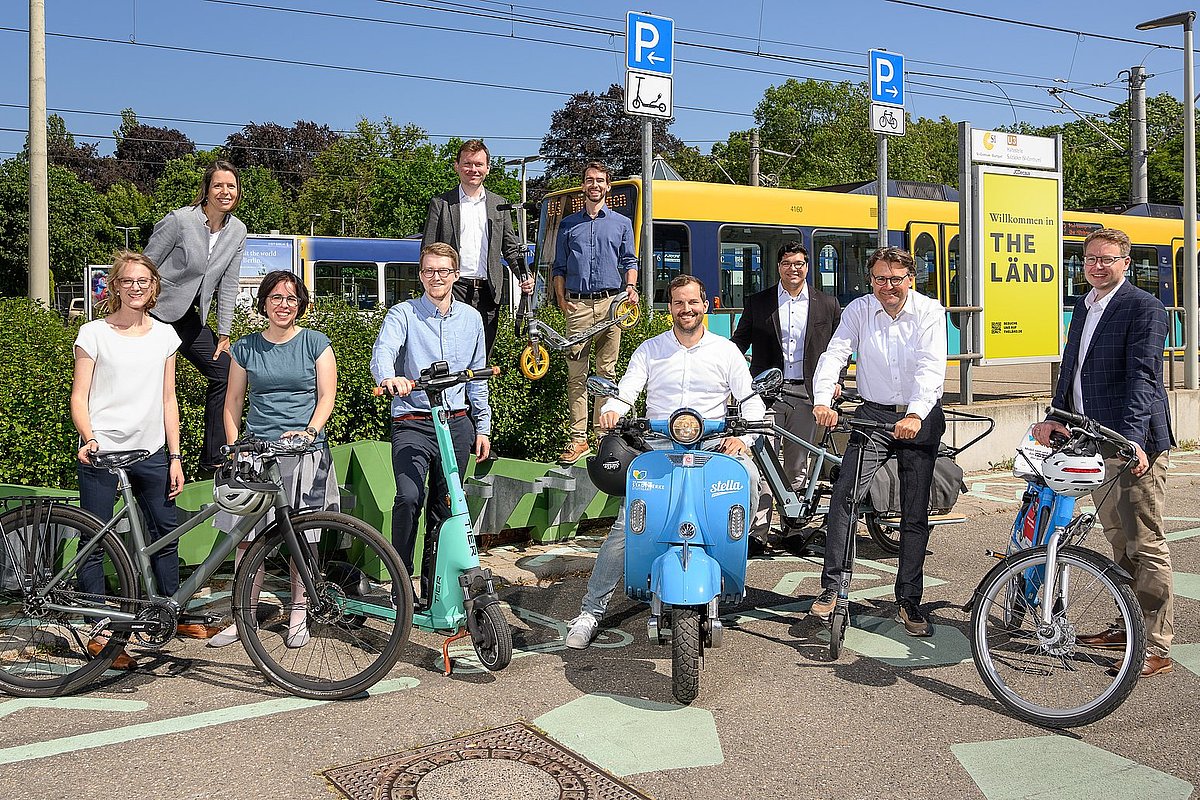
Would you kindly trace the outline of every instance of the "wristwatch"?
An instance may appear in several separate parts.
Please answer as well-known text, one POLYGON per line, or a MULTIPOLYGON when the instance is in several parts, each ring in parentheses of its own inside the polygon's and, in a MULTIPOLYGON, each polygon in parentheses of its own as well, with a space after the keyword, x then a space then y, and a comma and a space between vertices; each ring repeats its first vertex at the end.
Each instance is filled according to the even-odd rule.
POLYGON ((182 461, 182 455, 179 453, 171 453, 167 456, 169 460, 175 460, 182 461))
POLYGON ((307 426, 304 430, 310 436, 314 439, 318 436, 318 432, 315 428, 311 426, 307 426))

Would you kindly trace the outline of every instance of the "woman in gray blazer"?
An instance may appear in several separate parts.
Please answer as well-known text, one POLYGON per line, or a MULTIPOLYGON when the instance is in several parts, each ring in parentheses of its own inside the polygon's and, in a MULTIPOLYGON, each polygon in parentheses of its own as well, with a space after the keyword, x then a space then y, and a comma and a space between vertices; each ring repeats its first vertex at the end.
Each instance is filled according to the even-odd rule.
POLYGON ((211 471, 222 461, 219 449, 224 440, 223 409, 228 378, 230 334, 247 231, 246 227, 233 213, 240 199, 240 182, 237 170, 229 161, 216 160, 206 171, 194 204, 168 213, 155 227, 144 252, 158 267, 162 282, 153 317, 172 325, 182 342, 179 352, 208 379, 201 471, 211 471), (215 334, 206 323, 214 292, 217 297, 217 330, 215 334))

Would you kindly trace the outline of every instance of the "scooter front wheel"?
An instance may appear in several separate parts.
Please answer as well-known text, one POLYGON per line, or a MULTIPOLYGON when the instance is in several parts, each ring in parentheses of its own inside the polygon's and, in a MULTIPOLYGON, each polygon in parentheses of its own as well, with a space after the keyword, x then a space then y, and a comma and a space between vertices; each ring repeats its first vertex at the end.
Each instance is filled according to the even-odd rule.
POLYGON ((536 348, 532 345, 527 345, 520 354, 519 367, 522 374, 529 380, 537 380, 545 376, 548 372, 550 360, 548 351, 544 345, 538 344, 536 348))
POLYGON ((512 635, 510 626, 498 603, 491 603, 481 607, 475 607, 473 612, 479 633, 478 638, 473 637, 474 649, 482 665, 490 671, 498 671, 503 669, 510 663, 512 656, 512 635))
POLYGON ((701 648, 700 621, 698 611, 688 608, 674 608, 672 614, 672 693, 676 700, 684 705, 689 704, 697 697, 699 688, 701 648))
POLYGON ((615 315, 618 320, 618 326, 623 330, 627 330, 636 325, 641 316, 640 305, 626 298, 618 304, 616 308, 615 315))
POLYGON ((847 610, 836 607, 831 617, 829 650, 830 658, 834 660, 839 658, 844 640, 845 633, 848 623, 848 614, 847 610))

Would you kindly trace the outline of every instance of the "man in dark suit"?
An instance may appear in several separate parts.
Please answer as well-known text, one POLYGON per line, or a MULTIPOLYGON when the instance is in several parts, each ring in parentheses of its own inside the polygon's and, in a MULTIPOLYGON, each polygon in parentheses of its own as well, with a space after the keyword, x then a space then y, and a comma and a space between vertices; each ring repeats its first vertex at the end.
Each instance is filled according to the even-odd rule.
MULTIPOLYGON (((779 253, 779 284, 750 296, 731 339, 744 354, 750 348, 752 376, 775 366, 784 371, 783 395, 772 410, 779 425, 805 441, 816 442, 823 433, 813 417, 812 382, 816 367, 841 319, 841 309, 836 299, 807 285, 808 255, 801 241, 785 242, 779 253)), ((782 448, 784 473, 795 489, 802 489, 807 475, 808 451, 785 439, 782 448)))
MULTIPOLYGON (((1120 475, 1115 486, 1107 485, 1092 494, 1105 534, 1113 548, 1114 560, 1134 577, 1134 587, 1145 618, 1147 649, 1142 678, 1173 671, 1169 651, 1173 636, 1173 602, 1172 569, 1163 522, 1168 453, 1174 443, 1162 370, 1163 349, 1168 329, 1167 313, 1161 301, 1125 280, 1131 244, 1127 234, 1114 228, 1091 232, 1084 244, 1086 278, 1093 289, 1075 304, 1053 406, 1082 414, 1122 434, 1136 445, 1137 463, 1120 475)), ((1124 647, 1126 631, 1115 627, 1102 632, 1079 636, 1079 643, 1092 647, 1124 647)), ((1046 445, 1053 431, 1067 432, 1061 424, 1049 420, 1034 426, 1034 438, 1046 445)), ((1125 465, 1125 459, 1106 457, 1106 475, 1113 476, 1125 465)))
MULTIPOLYGON (((486 352, 489 357, 496 335, 502 289, 507 276, 501 262, 502 255, 518 278, 524 271, 523 254, 508 212, 499 207, 507 201, 502 197, 484 190, 483 183, 490 171, 490 153, 482 140, 468 140, 461 145, 453 167, 461 180, 458 187, 431 200, 422 242, 422 250, 433 242, 444 242, 457 250, 460 260, 459 278, 453 286, 454 298, 473 306, 483 316, 486 352)), ((531 276, 520 284, 523 293, 533 293, 534 281, 531 276)))

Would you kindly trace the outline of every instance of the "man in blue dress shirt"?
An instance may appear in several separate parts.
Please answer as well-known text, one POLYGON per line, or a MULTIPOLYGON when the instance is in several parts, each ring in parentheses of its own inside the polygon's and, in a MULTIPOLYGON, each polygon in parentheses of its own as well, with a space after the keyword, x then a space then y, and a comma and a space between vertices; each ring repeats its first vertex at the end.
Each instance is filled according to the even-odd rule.
MULTIPOLYGON (((392 516, 392 541, 411 575, 420 508, 425 507, 427 536, 432 535, 449 516, 448 489, 445 483, 428 396, 423 392, 411 393, 418 374, 435 361, 447 361, 452 372, 486 368, 485 336, 481 314, 465 302, 453 299, 453 286, 458 276, 458 254, 446 243, 432 243, 421 250, 419 274, 425 294, 393 306, 387 313, 373 349, 371 369, 375 381, 392 395, 392 457, 397 490, 392 516)), ((489 458, 491 417, 486 381, 474 381, 448 389, 443 395, 460 475, 465 475, 472 446, 478 462, 489 458)))
MULTIPOLYGON (((566 318, 568 337, 577 335, 599 321, 607 319, 611 304, 627 298, 638 303, 636 287, 638 266, 631 219, 606 207, 605 199, 611 180, 610 170, 601 163, 591 162, 584 168, 582 184, 585 208, 562 219, 557 238, 552 270, 552 282, 559 306, 566 318)), ((567 392, 571 421, 571 438, 559 461, 563 464, 573 464, 589 451, 587 440, 588 399, 585 389, 590 353, 594 341, 596 352, 594 373, 615 381, 615 368, 620 346, 620 326, 613 326, 568 351, 568 377, 567 392)), ((599 419, 599 407, 597 403, 594 416, 599 419)))

